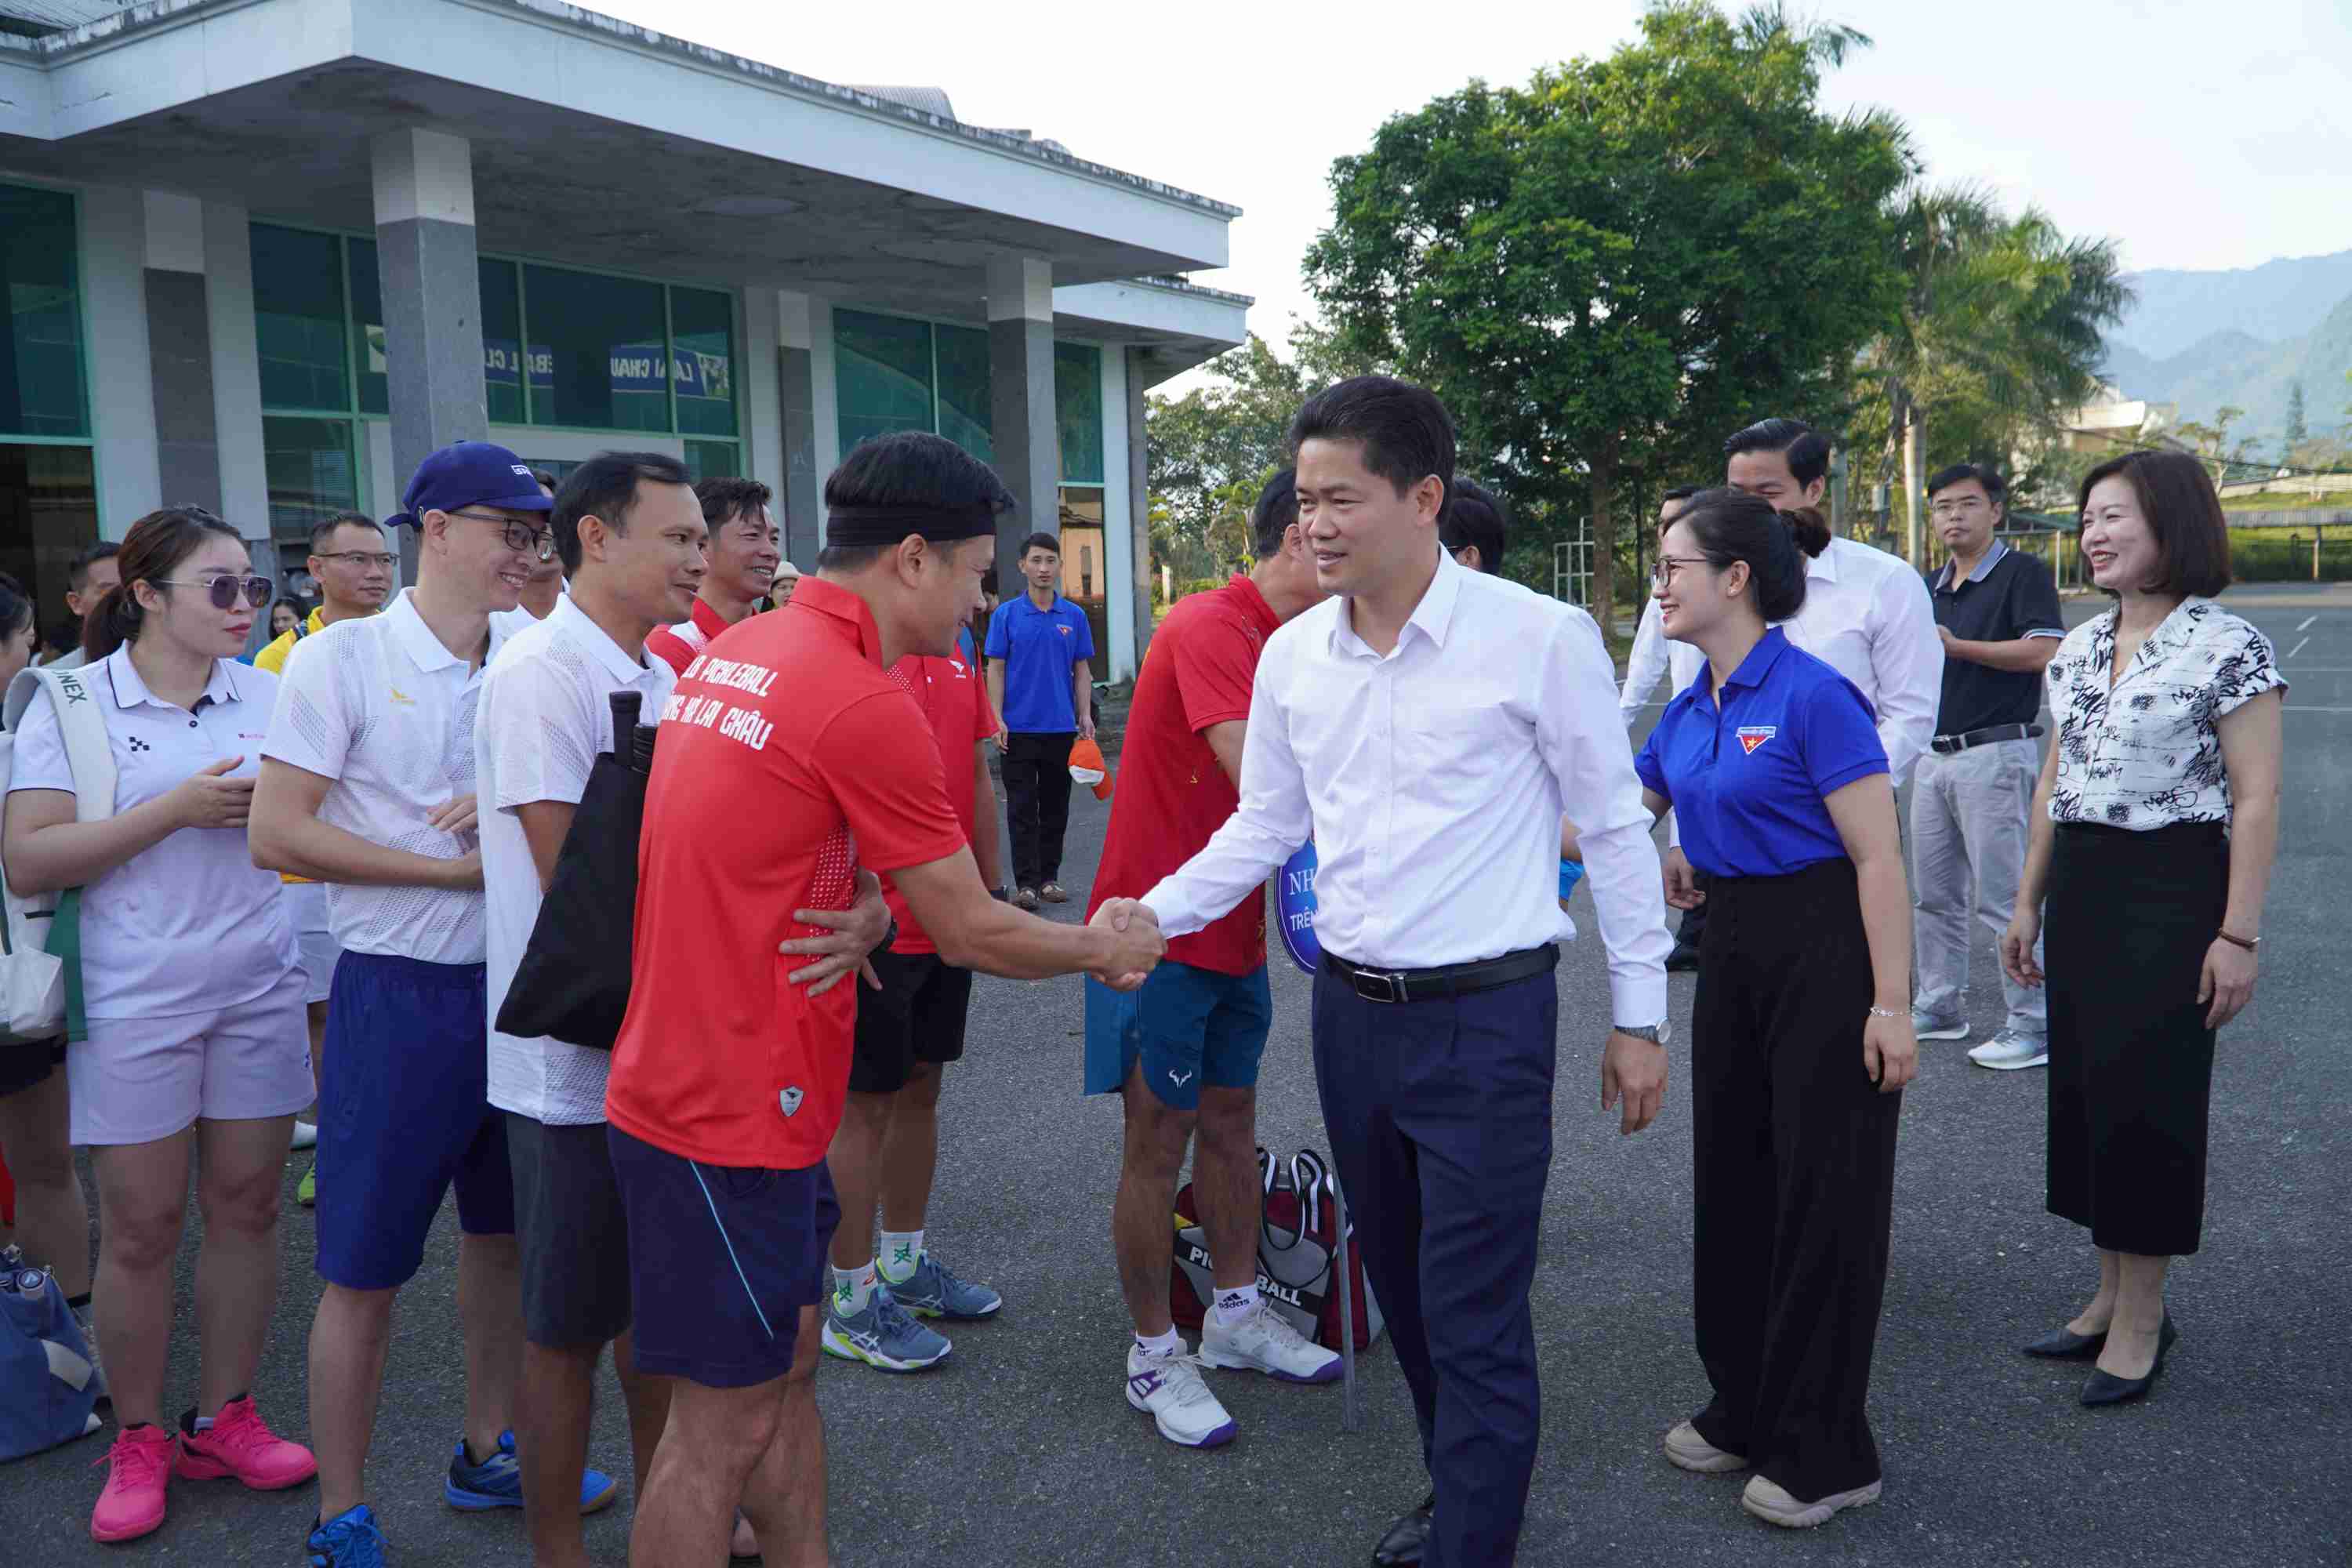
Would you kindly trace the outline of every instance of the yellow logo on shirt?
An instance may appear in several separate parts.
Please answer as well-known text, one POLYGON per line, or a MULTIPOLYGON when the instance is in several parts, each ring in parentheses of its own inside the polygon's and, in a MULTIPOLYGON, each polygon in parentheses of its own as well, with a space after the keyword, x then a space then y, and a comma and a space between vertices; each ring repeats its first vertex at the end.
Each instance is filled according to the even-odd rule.
POLYGON ((392 700, 404 705, 414 705, 414 699, 400 691, 396 687, 390 687, 389 690, 392 700))

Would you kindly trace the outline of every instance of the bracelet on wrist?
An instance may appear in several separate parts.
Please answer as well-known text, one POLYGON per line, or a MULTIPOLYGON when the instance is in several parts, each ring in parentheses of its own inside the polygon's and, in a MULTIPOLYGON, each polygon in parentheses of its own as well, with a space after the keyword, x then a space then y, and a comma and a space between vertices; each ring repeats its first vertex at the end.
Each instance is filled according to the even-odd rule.
POLYGON ((1870 1016, 1894 1019, 1907 1016, 1903 1009, 1883 1007, 1874 1005, 1867 1009, 1870 1016))
POLYGON ((2259 937, 2250 939, 2238 936, 2225 928, 2217 931, 2218 939, 2249 952, 2257 952, 2261 941, 2259 937))

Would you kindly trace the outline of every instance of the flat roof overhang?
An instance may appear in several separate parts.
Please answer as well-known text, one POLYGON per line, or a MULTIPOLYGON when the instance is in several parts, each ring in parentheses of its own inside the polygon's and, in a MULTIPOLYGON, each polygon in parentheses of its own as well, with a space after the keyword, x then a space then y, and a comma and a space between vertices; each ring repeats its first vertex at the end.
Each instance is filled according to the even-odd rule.
POLYGON ((467 137, 472 144, 476 221, 482 247, 692 281, 794 289, 919 313, 977 317, 991 259, 1016 254, 1050 259, 1057 289, 1225 265, 1232 207, 1043 148, 545 0, 154 0, 104 22, 0 54, 0 169, 37 177, 165 189, 244 205, 255 216, 366 232, 374 226, 372 137, 419 127, 467 137))

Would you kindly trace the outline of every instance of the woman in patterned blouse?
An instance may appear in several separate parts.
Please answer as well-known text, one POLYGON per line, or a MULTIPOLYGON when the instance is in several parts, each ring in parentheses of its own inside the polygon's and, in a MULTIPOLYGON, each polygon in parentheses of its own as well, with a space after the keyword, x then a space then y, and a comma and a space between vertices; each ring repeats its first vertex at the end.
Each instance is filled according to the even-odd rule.
POLYGON ((2033 1355, 2097 1359, 2083 1404, 2115 1404, 2145 1394, 2177 1333, 2163 1300, 2168 1262, 2200 1244, 2214 1031, 2243 1008, 2255 985, 2261 911, 2276 845, 2284 683, 2264 636, 2211 599, 2230 582, 2227 525, 2203 465, 2183 453, 2137 451, 2094 468, 2081 490, 2081 544, 2094 584, 2117 598, 2115 608, 2070 633, 2046 671, 2055 731, 2038 786, 2033 836, 2002 959, 2012 978, 2042 984, 2033 945, 2041 933, 2051 985, 2047 1209, 2088 1229, 2101 1266, 2098 1292, 2072 1321, 2024 1348, 2033 1355))

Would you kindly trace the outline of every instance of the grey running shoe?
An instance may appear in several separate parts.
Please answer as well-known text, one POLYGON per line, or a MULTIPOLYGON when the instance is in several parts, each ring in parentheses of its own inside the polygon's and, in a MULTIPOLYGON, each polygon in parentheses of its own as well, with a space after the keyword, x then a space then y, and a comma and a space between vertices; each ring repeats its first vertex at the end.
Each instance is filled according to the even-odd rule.
POLYGON ((1957 1040, 1966 1038, 1971 1031, 1965 1018, 1941 1018, 1915 1008, 1912 1016, 1915 1037, 1918 1040, 1957 1040))
POLYGON ((931 1366, 949 1355, 952 1343, 936 1331, 915 1321, 895 1300, 889 1287, 877 1283, 864 1310, 850 1317, 840 1314, 837 1297, 829 1299, 821 1334, 821 1347, 825 1352, 891 1372, 914 1372, 931 1366))
POLYGON ((2005 1028, 1990 1040, 1968 1053, 1969 1059, 1979 1066, 2001 1070, 2012 1070, 2047 1065, 2049 1058, 2046 1038, 2030 1037, 2005 1028))
POLYGON ((961 1280, 925 1249, 913 1274, 903 1281, 886 1281, 887 1289, 906 1310, 920 1318, 973 1321, 993 1316, 1003 1306, 1001 1295, 992 1289, 961 1280))

